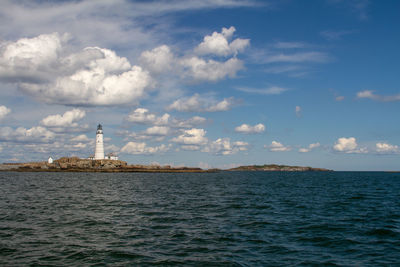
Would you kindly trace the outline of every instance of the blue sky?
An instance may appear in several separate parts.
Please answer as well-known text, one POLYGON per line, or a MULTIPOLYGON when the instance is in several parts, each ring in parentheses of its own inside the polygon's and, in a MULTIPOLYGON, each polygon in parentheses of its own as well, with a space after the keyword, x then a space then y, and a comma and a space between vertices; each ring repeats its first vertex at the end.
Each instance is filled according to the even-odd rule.
POLYGON ((94 153, 94 140, 97 123, 103 123, 106 153, 115 152, 128 163, 228 168, 240 165, 271 163, 323 167, 338 170, 399 170, 400 130, 397 118, 400 98, 399 85, 400 3, 396 1, 349 0, 293 1, 222 0, 218 1, 1 1, 0 6, 0 121, 0 162, 14 162, 44 160, 48 157, 75 156, 86 157, 94 153))

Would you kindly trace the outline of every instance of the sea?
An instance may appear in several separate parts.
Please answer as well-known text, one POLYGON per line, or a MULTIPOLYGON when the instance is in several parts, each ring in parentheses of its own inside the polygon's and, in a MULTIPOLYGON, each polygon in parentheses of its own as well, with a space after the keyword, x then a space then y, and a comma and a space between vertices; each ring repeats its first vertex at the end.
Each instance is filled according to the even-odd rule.
POLYGON ((0 266, 322 266, 400 266, 400 173, 370 172, 227 172, 205 173, 90 173, 0 172, 0 266))

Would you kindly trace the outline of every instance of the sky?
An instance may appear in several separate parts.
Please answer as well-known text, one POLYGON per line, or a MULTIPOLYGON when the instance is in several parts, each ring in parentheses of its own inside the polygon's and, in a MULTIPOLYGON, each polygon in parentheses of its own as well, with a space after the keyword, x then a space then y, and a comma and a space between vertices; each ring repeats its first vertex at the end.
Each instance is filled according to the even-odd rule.
POLYGON ((20 1, 2 0, 0 4, 0 162, 44 161, 49 157, 75 156, 86 158, 93 154, 96 128, 100 122, 103 126, 106 153, 117 153, 120 159, 132 164, 154 164, 222 169, 251 164, 280 164, 319 167, 338 170, 381 171, 400 170, 400 126, 398 122, 400 95, 399 81, 400 73, 400 30, 400 1, 344 0, 279 1, 273 0, 212 0, 130 1, 126 0, 104 1, 20 1))

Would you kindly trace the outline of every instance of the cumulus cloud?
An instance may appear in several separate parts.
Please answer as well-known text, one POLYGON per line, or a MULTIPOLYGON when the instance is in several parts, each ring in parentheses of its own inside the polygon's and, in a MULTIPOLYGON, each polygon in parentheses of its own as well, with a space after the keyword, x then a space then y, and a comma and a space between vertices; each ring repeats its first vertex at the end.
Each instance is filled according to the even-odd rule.
POLYGON ((15 42, 4 45, 0 53, 0 77, 3 81, 16 82, 22 91, 43 102, 70 105, 90 106, 95 105, 104 105, 135 104, 144 94, 146 88, 150 87, 152 81, 149 73, 138 66, 131 66, 126 58, 117 56, 115 52, 108 49, 96 47, 88 47, 77 53, 68 54, 63 44, 62 37, 57 33, 52 34, 45 34, 32 38, 23 38, 15 42))
MULTIPOLYGON (((113 50, 97 47, 87 47, 79 51, 70 48, 69 34, 52 33, 54 34, 44 34, 31 38, 22 38, 14 42, 0 42, 0 81, 15 83, 22 92, 42 102, 74 106, 99 106, 136 105, 157 83, 156 79, 160 73, 167 73, 169 78, 178 78, 199 81, 216 81, 230 77, 235 77, 238 71, 243 69, 243 62, 235 57, 220 61, 188 54, 183 57, 175 56, 167 45, 161 45, 151 50, 142 52, 138 60, 143 67, 131 64, 125 57, 120 57, 113 50), (149 73, 155 74, 153 78, 149 73)), ((248 44, 248 40, 242 39, 236 39, 227 45, 230 51, 227 55, 242 51, 248 44)), ((234 31, 234 27, 222 31, 219 35, 230 38, 234 31)))
POLYGON ((158 116, 157 114, 149 112, 149 110, 144 108, 137 108, 128 115, 126 119, 129 123, 130 122, 137 124, 151 125, 160 126, 166 126, 174 128, 190 128, 204 123, 207 121, 205 117, 196 116, 186 119, 172 118, 169 113, 165 113, 161 116, 158 116))
POLYGON ((347 138, 343 137, 342 138, 338 138, 333 148, 335 151, 345 153, 367 153, 367 149, 365 148, 359 148, 359 147, 356 141, 356 138, 352 137, 347 138))
POLYGON ((170 132, 170 128, 165 126, 152 126, 154 127, 147 128, 144 132, 144 134, 152 136, 165 136, 169 134, 170 132))
POLYGON ((151 147, 147 146, 147 144, 143 142, 128 142, 121 150, 122 153, 131 154, 136 154, 147 155, 164 153, 168 151, 170 149, 171 145, 166 146, 168 145, 163 144, 159 146, 151 147))
POLYGON ((210 54, 220 56, 236 55, 238 52, 242 52, 250 43, 250 39, 244 39, 238 38, 229 43, 229 41, 236 30, 232 25, 230 28, 222 28, 222 33, 214 32, 210 35, 205 36, 202 43, 201 43, 195 48, 195 52, 202 55, 210 54))
POLYGON ((157 47, 150 51, 145 51, 141 54, 140 58, 140 62, 142 66, 143 66, 152 73, 158 74, 161 73, 170 71, 172 69, 174 61, 174 56, 167 45, 163 45, 158 47, 157 47))
POLYGON ((3 105, 1 106, 0 107, 0 120, 1 120, 7 116, 11 111, 11 109, 7 108, 7 107, 3 105))
POLYGON ((33 127, 29 129, 24 128, 20 127, 15 130, 9 127, 0 127, 0 141, 8 142, 21 143, 47 143, 52 141, 55 137, 54 133, 41 126, 36 126, 38 127, 33 127))
POLYGON ((78 121, 85 117, 86 113, 84 110, 78 109, 72 109, 74 110, 67 111, 62 115, 57 114, 55 115, 51 115, 43 119, 42 119, 41 123, 43 126, 50 127, 76 127, 78 126, 77 121, 78 121))
POLYGON ((377 142, 379 143, 376 143, 376 151, 379 153, 385 154, 398 153, 400 152, 399 147, 396 145, 392 145, 388 143, 381 142, 377 142))
POLYGON ((243 124, 235 128, 235 131, 239 133, 251 134, 260 133, 261 133, 265 131, 265 126, 262 124, 260 123, 253 126, 247 124, 243 124))
POLYGON ((41 120, 40 124, 50 129, 55 132, 79 132, 86 131, 90 128, 88 124, 79 125, 78 121, 85 117, 86 113, 84 110, 78 109, 72 109, 74 110, 66 111, 63 115, 57 114, 48 116, 41 120))
POLYGON ((288 146, 284 146, 283 144, 276 141, 272 141, 270 146, 264 146, 264 147, 269 149, 270 151, 275 152, 282 152, 289 151, 292 149, 288 146))
POLYGON ((207 60, 194 56, 195 57, 185 58, 179 61, 181 65, 184 69, 184 75, 192 78, 198 81, 210 81, 214 82, 226 78, 227 76, 233 78, 239 70, 243 69, 243 62, 236 58, 231 58, 224 62, 215 61, 211 59, 207 60))
POLYGON ((209 112, 226 111, 230 109, 233 105, 233 98, 226 98, 218 103, 214 98, 203 97, 198 94, 196 94, 191 97, 187 98, 182 98, 177 100, 167 107, 168 110, 174 110, 186 112, 209 112))
POLYGON ((148 109, 142 108, 137 108, 128 115, 127 120, 128 121, 133 123, 142 124, 166 125, 167 125, 169 121, 170 115, 166 113, 161 116, 157 116, 156 114, 152 113, 150 113, 148 109))
POLYGON ((62 47, 63 37, 56 33, 51 34, 43 34, 33 38, 22 38, 15 42, 5 43, 0 43, 0 78, 6 81, 15 82, 25 81, 40 82, 45 81, 49 78, 49 74, 54 73, 54 68, 58 68, 58 60, 62 47))
POLYGON ((147 72, 143 71, 141 67, 133 66, 130 70, 116 74, 112 74, 105 69, 95 65, 88 69, 82 69, 78 70, 72 75, 58 78, 54 83, 45 85, 31 84, 20 84, 22 90, 46 102, 70 105, 83 106, 92 106, 131 105, 137 104, 140 98, 144 97, 145 88, 149 86, 151 82, 151 78, 147 72))
POLYGON ((195 49, 196 53, 202 55, 209 54, 225 56, 234 54, 235 56, 225 61, 219 61, 212 59, 207 59, 189 54, 188 56, 184 57, 175 56, 167 45, 163 45, 142 53, 139 61, 144 68, 154 74, 168 73, 171 76, 178 75, 185 79, 189 78, 198 81, 217 81, 229 77, 235 77, 237 72, 243 68, 243 62, 236 58, 236 53, 243 51, 245 47, 249 45, 249 40, 240 38, 236 39, 230 43, 228 42, 236 28, 230 27, 229 29, 223 28, 221 33, 214 32, 213 35, 205 37, 203 42, 195 49))
POLYGON ((220 138, 210 143, 201 151, 219 155, 229 155, 234 154, 240 151, 244 151, 248 150, 249 143, 241 141, 232 142, 231 143, 230 138, 220 138))
POLYGON ((361 99, 362 98, 366 98, 378 101, 388 102, 395 101, 400 101, 400 94, 388 96, 375 94, 374 91, 370 90, 365 90, 357 93, 357 98, 361 99))
POLYGON ((187 130, 183 130, 182 134, 170 140, 173 142, 184 145, 202 145, 206 144, 209 140, 205 137, 206 133, 207 132, 203 129, 192 128, 192 129, 187 130))
POLYGON ((320 143, 318 141, 317 143, 313 143, 311 144, 306 148, 301 148, 300 147, 299 152, 304 153, 310 152, 311 151, 316 148, 320 147, 320 143))

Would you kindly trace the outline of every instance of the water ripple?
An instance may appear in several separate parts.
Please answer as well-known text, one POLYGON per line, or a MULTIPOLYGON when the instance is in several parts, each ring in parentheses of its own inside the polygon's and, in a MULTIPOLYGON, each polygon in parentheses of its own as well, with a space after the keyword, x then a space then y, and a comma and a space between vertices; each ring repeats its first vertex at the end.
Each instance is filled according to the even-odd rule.
POLYGON ((359 266, 400 265, 400 175, 393 173, 273 173, 251 172, 195 174, 115 173, 13 173, 1 172, 0 177, 0 266, 36 265, 57 266, 124 266, 128 265, 151 266, 279 266, 296 265, 359 266))

